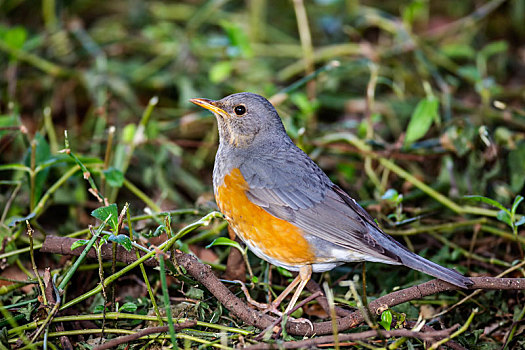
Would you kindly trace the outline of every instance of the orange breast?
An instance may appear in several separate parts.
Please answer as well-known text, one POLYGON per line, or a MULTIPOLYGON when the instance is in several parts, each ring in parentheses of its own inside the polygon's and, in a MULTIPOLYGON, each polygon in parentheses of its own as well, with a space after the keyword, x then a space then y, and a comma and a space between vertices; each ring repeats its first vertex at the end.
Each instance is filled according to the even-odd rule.
POLYGON ((286 221, 275 217, 250 201, 244 193, 249 187, 239 169, 235 168, 224 179, 223 184, 216 190, 216 200, 220 209, 236 232, 249 246, 253 245, 265 256, 287 265, 296 265, 311 264, 315 262, 315 256, 307 240, 302 237, 300 229, 286 221))

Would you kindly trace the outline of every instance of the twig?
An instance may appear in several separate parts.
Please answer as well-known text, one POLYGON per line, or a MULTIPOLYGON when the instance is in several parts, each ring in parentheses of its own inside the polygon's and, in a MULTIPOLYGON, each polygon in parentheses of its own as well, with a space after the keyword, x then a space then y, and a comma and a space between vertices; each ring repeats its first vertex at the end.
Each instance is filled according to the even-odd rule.
POLYGON ((57 277, 55 277, 52 282, 54 291, 55 291, 56 302, 44 321, 34 334, 31 340, 31 343, 34 343, 36 340, 44 330, 48 331, 47 330, 53 318, 57 313, 60 307, 61 303, 61 297, 60 293, 55 286, 56 278, 57 277))
MULTIPOLYGON (((378 336, 379 333, 383 338, 400 337, 409 337, 424 340, 433 340, 449 336, 451 332, 459 326, 455 326, 448 329, 438 331, 426 332, 417 332, 403 329, 388 331, 372 330, 358 333, 344 334, 339 334, 339 342, 362 340, 374 338, 378 336)), ((334 344, 334 338, 333 335, 318 337, 299 341, 293 341, 277 344, 260 343, 244 348, 249 350, 266 349, 280 349, 309 348, 321 345, 321 344, 330 345, 334 344)))
MULTIPOLYGON (((40 250, 43 253, 53 253, 62 255, 79 256, 85 247, 79 247, 73 250, 70 249, 73 243, 79 239, 67 237, 60 237, 48 235, 45 240, 40 250)), ((116 260, 128 264, 138 260, 136 253, 140 254, 140 258, 146 254, 142 251, 131 251, 129 252, 119 245, 117 248, 116 260)), ((107 244, 103 244, 101 250, 101 256, 106 260, 110 260, 112 256, 111 245, 107 244)), ((152 267, 158 266, 158 262, 153 258, 144 261, 144 265, 152 267)), ((95 250, 91 249, 86 256, 93 259, 97 258, 95 250)))
MULTIPOLYGON (((117 312, 108 312, 106 315, 106 319, 111 320, 137 320, 143 322, 149 322, 153 323, 158 322, 157 316, 152 316, 136 314, 132 314, 117 312)), ((76 314, 78 315, 66 316, 59 316, 54 318, 50 323, 56 323, 60 322, 64 323, 68 322, 95 321, 102 320, 103 316, 102 314, 76 314)), ((196 321, 198 326, 210 328, 218 330, 220 332, 225 332, 243 335, 248 335, 252 333, 251 331, 233 327, 224 326, 217 324, 200 321, 196 321)), ((44 322, 43 320, 31 322, 18 327, 15 323, 8 331, 8 335, 12 335, 14 334, 18 335, 30 330, 35 329, 44 322)), ((186 317, 177 319, 178 324, 189 320, 186 317)), ((167 321, 167 317, 163 317, 163 321, 167 321)), ((0 308, 0 313, 6 309, 0 308)))
POLYGON ((36 152, 37 142, 34 138, 31 142, 31 146, 30 167, 30 202, 29 200, 30 207, 30 211, 33 212, 35 207, 36 190, 35 185, 35 181, 37 173, 35 170, 36 164, 36 152))
MULTIPOLYGON (((308 17, 306 11, 303 0, 293 0, 294 10, 295 10, 298 28, 304 59, 306 71, 307 75, 314 73, 314 64, 313 51, 312 40, 308 21, 308 17)), ((307 94, 310 101, 314 100, 316 95, 315 91, 316 87, 315 80, 312 80, 307 83, 307 94)))
POLYGON ((449 341, 455 337, 456 337, 467 330, 467 329, 471 323, 475 315, 477 314, 478 310, 476 309, 475 308, 472 312, 464 325, 451 335, 444 339, 438 341, 433 344, 432 345, 429 349, 430 350, 434 350, 438 348, 443 344, 449 341))
POLYGON ((510 343, 513 339, 518 326, 520 322, 521 322, 525 315, 525 306, 521 311, 519 315, 515 318, 511 329, 506 335, 504 339, 505 339, 504 347, 503 348, 504 350, 508 349, 508 347, 510 343))
POLYGON ((324 282, 323 285, 328 302, 329 306, 333 332, 334 341, 336 350, 339 350, 339 336, 336 321, 336 316, 334 299, 333 292, 329 287, 327 282, 324 282))
MULTIPOLYGON (((250 308, 226 288, 212 273, 210 267, 199 262, 196 258, 176 250, 174 258, 182 266, 197 280, 201 283, 230 311, 245 322, 259 328, 264 329, 271 325, 275 320, 268 315, 264 315, 250 308)), ((422 284, 388 294, 369 303, 370 313, 375 314, 386 307, 391 307, 411 300, 420 299, 426 296, 446 291, 458 290, 458 287, 441 280, 433 280, 422 284)), ((519 290, 525 289, 525 279, 509 278, 471 277, 474 284, 472 289, 486 289, 519 290)), ((314 334, 320 335, 332 333, 332 326, 330 321, 326 322, 315 323, 313 331, 303 322, 287 322, 287 332, 291 334, 306 336, 314 334)), ((358 311, 352 313, 345 317, 337 319, 337 325, 339 333, 363 322, 363 315, 358 311)))
POLYGON ((175 326, 173 320, 171 307, 170 304, 168 287, 166 278, 165 261, 164 259, 166 258, 164 254, 161 250, 158 250, 157 254, 156 254, 159 261, 160 273, 161 287, 163 296, 164 306, 167 318, 168 328, 173 345, 176 346, 177 342, 176 343, 175 326))
MULTIPOLYGON (((178 264, 185 268, 191 275, 205 287, 228 309, 234 314, 245 322, 261 329, 265 329, 273 323, 276 319, 250 308, 221 283, 213 273, 210 267, 200 262, 194 257, 179 251, 175 251, 174 258, 178 264)), ((391 293, 370 302, 368 308, 372 314, 376 314, 378 310, 394 306, 408 301, 420 299, 427 296, 442 292, 458 290, 458 287, 441 280, 432 280, 425 283, 391 293)), ((525 278, 504 278, 482 277, 470 277, 474 284, 470 289, 503 290, 525 290, 525 278)), ((287 323, 287 332, 291 334, 306 336, 314 334, 320 335, 332 333, 331 321, 314 324, 314 330, 304 323, 291 321, 287 323)), ((343 331, 364 322, 361 312, 357 311, 337 320, 338 332, 343 331)), ((110 283, 117 277, 111 276, 106 279, 105 284, 110 283)), ((83 299, 101 290, 95 290, 82 297, 83 299)), ((124 270, 128 270, 135 266, 135 263, 131 263, 124 270)))
MULTIPOLYGON (((153 327, 144 329, 137 332, 133 334, 128 335, 119 337, 111 340, 99 346, 93 348, 93 350, 104 350, 108 349, 115 348, 119 345, 131 342, 145 336, 152 334, 160 333, 164 333, 168 331, 168 326, 161 326, 157 327, 153 327)), ((176 330, 193 327, 198 323, 195 321, 187 321, 187 322, 176 324, 174 325, 176 330)))
MULTIPOLYGON (((95 242, 94 246, 97 253, 98 270, 100 283, 102 290, 101 290, 103 298, 103 316, 101 328, 102 330, 101 335, 101 339, 104 338, 104 332, 106 324, 106 318, 108 298, 104 284, 103 285, 104 277, 103 260, 101 254, 101 242, 95 242)), ((91 232, 94 237, 96 233, 91 226, 91 232)), ((113 247, 114 249, 114 243, 112 243, 113 247)), ((114 264, 115 260, 112 259, 114 264)))
MULTIPOLYGON (((462 304, 478 295, 483 292, 483 289, 480 289, 476 290, 472 293, 443 311, 433 316, 435 317, 439 317, 449 312, 456 307, 462 304)), ((497 278, 501 278, 518 269, 521 269, 524 265, 525 267, 525 261, 523 261, 517 265, 511 267, 496 276, 497 278)))
POLYGON ((479 21, 487 16, 505 2, 505 0, 493 0, 486 3, 467 16, 453 22, 428 31, 423 36, 436 37, 453 37, 452 33, 463 28, 468 25, 479 21))
POLYGON ((35 261, 34 254, 33 235, 34 231, 30 225, 29 221, 27 219, 26 221, 27 229, 27 233, 29 237, 30 249, 30 255, 32 267, 36 278, 40 287, 44 305, 47 305, 48 303, 45 292, 44 284, 43 283, 37 268, 35 261))
MULTIPOLYGON (((272 330, 279 324, 280 324, 284 317, 284 316, 288 316, 292 314, 301 307, 308 303, 309 302, 322 295, 321 291, 317 291, 317 292, 311 295, 295 305, 288 313, 280 315, 275 321, 256 337, 255 336, 255 340, 262 340, 266 333, 272 330)), ((280 332, 282 330, 279 330, 279 334, 280 332)))
MULTIPOLYGON (((144 266, 144 263, 140 263, 139 267, 141 271, 153 308, 160 324, 162 327, 164 324, 155 297, 144 266)), ((133 238, 133 228, 130 214, 129 209, 129 205, 126 214, 127 223, 129 231, 129 237, 131 241, 133 238)), ((138 250, 136 250, 135 253, 137 260, 140 258, 140 254, 138 250)), ((156 263, 158 261, 155 259, 151 259, 156 263)), ((116 258, 115 256, 115 260, 117 260, 116 258)))

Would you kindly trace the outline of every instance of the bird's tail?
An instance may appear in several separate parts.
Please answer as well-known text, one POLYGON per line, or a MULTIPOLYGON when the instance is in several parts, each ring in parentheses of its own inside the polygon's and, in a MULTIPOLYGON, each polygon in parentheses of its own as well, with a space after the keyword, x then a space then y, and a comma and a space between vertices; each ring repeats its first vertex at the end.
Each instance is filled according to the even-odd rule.
POLYGON ((473 284, 472 280, 451 269, 441 266, 407 250, 405 254, 398 254, 401 259, 402 264, 406 266, 432 276, 455 285, 462 288, 468 288, 473 284))
POLYGON ((437 278, 462 288, 468 288, 474 284, 472 280, 451 269, 442 266, 426 259, 412 252, 398 242, 390 236, 379 231, 373 230, 375 234, 374 238, 379 241, 380 245, 394 255, 398 257, 400 263, 406 266, 437 278))

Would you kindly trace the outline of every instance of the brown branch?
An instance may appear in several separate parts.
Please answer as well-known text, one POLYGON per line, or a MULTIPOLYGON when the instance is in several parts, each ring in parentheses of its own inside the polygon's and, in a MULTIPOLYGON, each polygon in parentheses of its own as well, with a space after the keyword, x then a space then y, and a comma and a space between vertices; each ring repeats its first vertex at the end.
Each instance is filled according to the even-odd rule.
MULTIPOLYGON (((265 329, 274 322, 275 318, 257 311, 248 306, 220 282, 209 266, 199 262, 196 258, 177 250, 174 255, 176 262, 187 270, 189 274, 202 284, 231 312, 245 322, 260 329, 265 329)), ((427 296, 442 292, 458 290, 456 286, 440 280, 432 280, 425 283, 391 293, 370 302, 368 306, 371 313, 376 314, 383 310, 408 301, 420 299, 427 296)), ((474 284, 470 289, 501 290, 525 290, 525 278, 517 278, 470 277, 474 284)), ((333 333, 331 321, 314 323, 313 331, 307 323, 288 321, 287 326, 287 333, 305 336, 329 334, 333 333)), ((356 326, 364 321, 360 312, 356 311, 336 320, 338 331, 343 331, 356 326)), ((62 251, 70 255, 75 255, 76 251, 70 252, 71 239, 47 236, 41 251, 59 253, 50 249, 43 250, 44 246, 50 246, 46 243, 50 238, 54 242, 53 247, 63 247, 62 251), (59 240, 65 240, 69 243, 60 244, 59 240)), ((105 256, 108 260, 111 256, 111 249, 105 256)), ((135 257, 127 262, 135 261, 135 257)))
MULTIPOLYGON (((322 291, 318 291, 303 300, 295 305, 286 315, 288 316, 292 314, 301 307, 305 305, 309 302, 313 300, 322 295, 322 291)), ((257 336, 254 339, 259 341, 263 339, 266 333, 271 330, 273 331, 277 325, 281 323, 285 314, 283 314, 275 320, 272 325, 271 325, 257 336)), ((276 335, 278 337, 283 329, 280 327, 278 327, 278 331, 276 335)))
MULTIPOLYGON (((415 338, 427 341, 442 339, 448 337, 459 326, 457 325, 448 329, 438 331, 418 332, 402 329, 389 331, 375 330, 371 330, 358 333, 342 334, 338 334, 338 343, 350 341, 364 340, 380 336, 386 339, 392 337, 406 337, 415 338)), ((309 348, 318 346, 323 344, 328 345, 334 344, 334 336, 330 335, 298 341, 292 341, 276 344, 260 343, 244 348, 247 349, 253 350, 264 349, 282 349, 309 348)))
MULTIPOLYGON (((271 325, 274 319, 250 308, 226 288, 213 274, 210 267, 201 263, 194 257, 177 250, 174 257, 177 263, 185 268, 190 274, 207 288, 227 309, 245 322, 258 328, 264 329, 271 325)), ((420 299, 427 296, 441 292, 457 290, 456 286, 440 280, 433 280, 416 286, 394 292, 379 298, 369 303, 370 312, 377 315, 379 311, 408 301, 420 299)), ((518 290, 525 289, 525 279, 511 278, 471 277, 474 284, 472 289, 483 289, 518 290)), ((308 324, 292 321, 287 323, 287 330, 289 334, 308 336, 315 334, 320 335, 333 333, 331 322, 314 323, 313 331, 308 324)), ((338 330, 343 331, 353 327, 363 322, 363 317, 359 311, 355 311, 344 317, 336 320, 338 330)))
MULTIPOLYGON (((103 350, 108 349, 115 348, 119 345, 134 341, 140 338, 151 334, 160 333, 165 333, 169 331, 168 326, 160 326, 158 327, 152 327, 141 330, 133 334, 128 335, 119 337, 111 340, 101 345, 94 347, 93 350, 103 350)), ((174 324, 175 330, 193 327, 197 325, 197 321, 187 321, 187 322, 176 324, 174 324)))

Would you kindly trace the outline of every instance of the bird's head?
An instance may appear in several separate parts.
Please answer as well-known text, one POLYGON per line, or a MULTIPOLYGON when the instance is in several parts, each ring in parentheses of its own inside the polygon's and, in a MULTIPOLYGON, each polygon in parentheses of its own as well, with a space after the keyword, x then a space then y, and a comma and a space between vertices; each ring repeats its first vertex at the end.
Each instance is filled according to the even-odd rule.
POLYGON ((214 114, 218 122, 220 139, 221 144, 225 142, 237 148, 243 148, 248 147, 256 143, 269 141, 276 137, 287 137, 284 127, 280 118, 274 107, 268 100, 261 96, 256 94, 245 92, 233 94, 216 101, 202 98, 189 99, 193 103, 209 110, 214 114))

